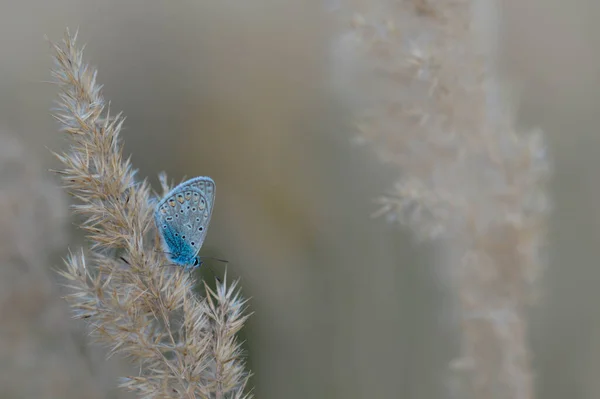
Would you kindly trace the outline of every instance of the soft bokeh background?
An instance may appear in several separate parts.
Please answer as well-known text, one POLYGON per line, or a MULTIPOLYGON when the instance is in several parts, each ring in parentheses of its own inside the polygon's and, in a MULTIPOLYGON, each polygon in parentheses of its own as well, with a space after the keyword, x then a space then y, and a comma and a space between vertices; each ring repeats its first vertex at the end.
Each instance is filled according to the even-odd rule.
MULTIPOLYGON (((174 180, 197 175, 211 175, 218 184, 218 199, 203 254, 228 258, 230 275, 241 277, 244 294, 251 297, 252 316, 245 333, 258 398, 363 398, 367 397, 450 398, 448 363, 458 354, 459 335, 447 271, 434 267, 432 247, 415 243, 409 231, 368 216, 377 209, 373 201, 393 180, 396 172, 382 165, 367 148, 352 145, 351 110, 361 104, 360 94, 339 85, 338 73, 352 73, 352 67, 336 60, 334 21, 321 1, 255 0, 245 2, 189 0, 175 1, 142 0, 93 2, 78 0, 1 0, 0 5, 0 191, 2 239, 0 247, 0 398, 123 398, 131 396, 115 388, 118 377, 130 371, 120 359, 105 360, 102 348, 87 345, 84 326, 70 320, 51 269, 58 266, 67 245, 76 248, 82 243, 67 217, 67 198, 51 184, 53 162, 46 147, 58 150, 64 143, 49 113, 56 90, 49 81, 50 51, 42 36, 59 39, 66 26, 77 28, 114 108, 126 113, 125 146, 142 175, 157 183, 156 174, 165 169, 174 180)), ((548 244, 549 265, 542 282, 543 298, 531 316, 531 337, 539 398, 599 398, 600 340, 599 288, 600 208, 598 117, 600 109, 599 3, 591 0, 507 0, 502 10, 500 65, 514 80, 521 98, 520 119, 524 125, 539 125, 546 131, 555 163, 551 194, 555 207, 548 244)), ((211 265, 218 275, 222 265, 211 265)))

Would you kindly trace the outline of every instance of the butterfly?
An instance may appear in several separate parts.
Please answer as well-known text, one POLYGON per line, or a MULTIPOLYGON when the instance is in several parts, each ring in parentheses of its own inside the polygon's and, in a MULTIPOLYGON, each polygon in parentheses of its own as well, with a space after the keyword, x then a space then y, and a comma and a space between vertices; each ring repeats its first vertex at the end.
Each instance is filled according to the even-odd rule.
POLYGON ((157 205, 155 211, 155 222, 158 229, 167 258, 176 265, 184 266, 186 271, 199 267, 202 263, 198 254, 205 238, 212 213, 215 196, 215 182, 209 177, 197 177, 186 181, 173 188, 157 205))

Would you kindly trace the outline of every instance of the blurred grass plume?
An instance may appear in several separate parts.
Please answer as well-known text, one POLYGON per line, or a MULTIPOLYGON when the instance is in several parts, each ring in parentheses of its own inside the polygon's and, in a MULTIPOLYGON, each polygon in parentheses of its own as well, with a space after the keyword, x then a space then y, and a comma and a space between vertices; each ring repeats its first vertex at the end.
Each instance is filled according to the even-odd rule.
MULTIPOLYGON (((76 317, 88 321, 96 340, 110 347, 110 354, 122 354, 139 366, 139 375, 124 377, 122 386, 146 398, 251 398, 246 388, 250 374, 246 369, 243 354, 236 336, 247 320, 246 301, 240 297, 237 281, 228 285, 226 276, 213 291, 204 283, 205 295, 198 297, 193 292, 195 280, 181 268, 167 267, 153 222, 155 200, 147 181, 138 182, 129 160, 123 157, 119 135, 124 119, 121 115, 111 116, 96 80, 97 71, 83 61, 83 49, 76 47, 76 36, 67 32, 61 44, 53 44, 55 65, 53 75, 60 89, 56 118, 71 140, 70 148, 62 154, 55 154, 64 167, 59 172, 67 189, 78 202, 72 209, 80 218, 80 225, 90 243, 89 254, 71 253, 66 262, 66 269, 59 273, 67 279, 72 293, 67 297, 76 317)), ((164 177, 163 189, 169 188, 164 177)))
POLYGON ((379 199, 381 215, 410 226, 420 239, 441 242, 444 249, 440 261, 455 276, 457 297, 462 311, 462 355, 452 363, 452 370, 467 373, 469 384, 460 395, 470 392, 474 397, 533 399, 533 374, 530 363, 525 310, 544 263, 542 253, 550 205, 545 191, 550 169, 544 138, 540 131, 516 132, 514 113, 494 64, 496 44, 493 31, 496 3, 492 0, 473 1, 419 0, 399 2, 382 0, 353 15, 340 41, 347 54, 362 64, 372 97, 357 117, 358 142, 371 144, 382 160, 396 168, 399 176, 392 189, 379 199))

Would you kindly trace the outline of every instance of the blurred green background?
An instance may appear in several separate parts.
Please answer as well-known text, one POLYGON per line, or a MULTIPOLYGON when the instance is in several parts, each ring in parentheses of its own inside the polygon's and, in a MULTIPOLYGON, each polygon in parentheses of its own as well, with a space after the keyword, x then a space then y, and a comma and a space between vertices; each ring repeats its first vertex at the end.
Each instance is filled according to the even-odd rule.
MULTIPOLYGON (((361 104, 361 94, 339 85, 334 67, 336 23, 320 1, 256 0, 243 2, 190 0, 166 1, 1 0, 0 11, 0 210, 2 271, 0 277, 0 398, 121 398, 134 397, 116 388, 118 377, 129 373, 129 366, 119 359, 105 360, 104 349, 88 345, 84 326, 71 320, 51 268, 59 266, 67 245, 76 250, 81 244, 79 233, 67 218, 66 197, 49 182, 55 177, 46 170, 55 164, 46 147, 57 150, 66 144, 49 113, 57 88, 43 81, 50 81, 51 53, 43 35, 57 41, 67 27, 80 29, 80 42, 87 43, 87 59, 99 69, 99 79, 113 110, 123 110, 128 119, 122 136, 136 168, 157 187, 156 173, 164 170, 175 180, 204 174, 215 178, 218 190, 215 212, 202 254, 228 258, 228 273, 239 278, 254 314, 244 331, 257 398, 453 398, 448 363, 458 355, 460 334, 449 272, 435 265, 433 246, 415 243, 410 232, 369 215, 378 208, 373 201, 391 185, 397 173, 383 164, 366 148, 352 145, 352 111, 361 104)), ((547 250, 549 264, 541 282, 543 298, 531 314, 531 339, 539 398, 600 398, 600 316, 599 312, 600 206, 598 117, 600 101, 600 4, 592 0, 508 0, 502 4, 500 67, 515 80, 520 93, 519 118, 524 126, 541 126, 548 136, 555 172, 550 192, 554 207, 547 250)), ((357 6, 369 7, 369 0, 357 1, 357 6)), ((211 264, 218 275, 220 263, 211 264)))

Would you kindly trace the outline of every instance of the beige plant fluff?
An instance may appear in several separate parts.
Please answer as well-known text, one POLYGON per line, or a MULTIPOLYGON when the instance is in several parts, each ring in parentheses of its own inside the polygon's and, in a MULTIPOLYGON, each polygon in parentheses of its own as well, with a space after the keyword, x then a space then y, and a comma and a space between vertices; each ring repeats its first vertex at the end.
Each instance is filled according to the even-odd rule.
MULTIPOLYGON (((71 146, 66 152, 57 156, 64 166, 58 172, 63 178, 66 187, 79 203, 73 206, 91 245, 89 253, 71 254, 62 273, 73 292, 67 297, 77 318, 86 320, 99 341, 109 346, 112 353, 118 353, 130 359, 137 366, 139 373, 123 379, 122 386, 145 398, 250 398, 246 385, 249 377, 236 335, 248 317, 244 314, 245 302, 240 298, 236 282, 228 284, 226 279, 213 290, 204 284, 206 295, 199 298, 193 291, 195 280, 181 268, 168 267, 154 227, 153 216, 155 202, 146 181, 136 181, 130 162, 123 158, 121 145, 118 137, 124 118, 108 114, 96 77, 96 71, 84 62, 82 50, 76 47, 75 38, 68 33, 62 43, 54 46, 56 63, 53 75, 60 88, 58 110, 55 116, 71 140, 71 146)), ((163 190, 169 190, 166 178, 162 178, 163 190)))
POLYGON ((357 120, 358 142, 371 144, 383 161, 395 167, 399 175, 393 187, 379 199, 381 215, 410 226, 420 239, 436 241, 442 247, 441 266, 452 271, 461 311, 462 354, 451 366, 469 382, 460 389, 459 397, 529 399, 534 398, 525 311, 542 264, 540 253, 549 206, 544 190, 549 171, 543 135, 538 131, 516 132, 513 114, 500 80, 494 70, 494 29, 480 29, 494 26, 494 1, 414 0, 404 1, 339 2, 337 12, 345 26, 337 41, 339 66, 355 63, 354 69, 340 68, 340 86, 361 98, 357 120), (344 74, 355 77, 355 81, 344 80, 344 74))

